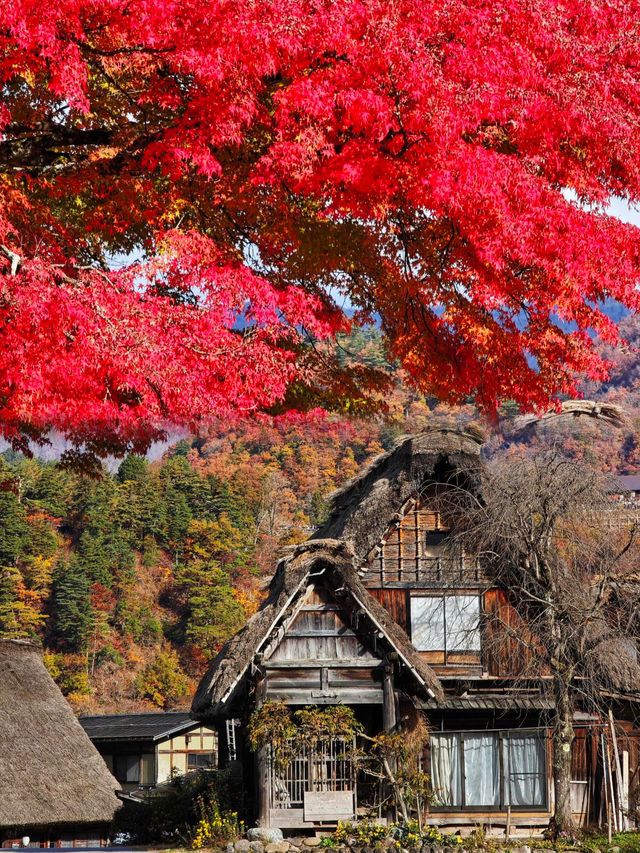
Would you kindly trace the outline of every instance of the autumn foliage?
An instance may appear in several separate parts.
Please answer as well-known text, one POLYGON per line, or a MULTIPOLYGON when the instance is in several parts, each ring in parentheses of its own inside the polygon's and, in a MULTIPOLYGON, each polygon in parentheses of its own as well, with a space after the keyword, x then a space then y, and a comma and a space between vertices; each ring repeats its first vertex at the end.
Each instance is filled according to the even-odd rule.
POLYGON ((345 296, 356 310, 355 321, 379 315, 390 355, 401 361, 415 385, 451 402, 472 394, 487 411, 507 397, 526 407, 542 407, 558 392, 574 393, 576 373, 602 379, 607 369, 588 332, 615 343, 616 327, 599 309, 607 297, 638 308, 639 231, 605 214, 607 203, 618 195, 635 203, 640 195, 640 94, 637 2, 540 0, 339 0, 101 0, 10 0, 0 2, 0 77, 3 87, 0 152, 0 422, 14 445, 54 428, 97 451, 142 449, 172 422, 196 428, 209 417, 357 400, 375 375, 341 369, 316 343, 348 325, 337 305, 345 296))

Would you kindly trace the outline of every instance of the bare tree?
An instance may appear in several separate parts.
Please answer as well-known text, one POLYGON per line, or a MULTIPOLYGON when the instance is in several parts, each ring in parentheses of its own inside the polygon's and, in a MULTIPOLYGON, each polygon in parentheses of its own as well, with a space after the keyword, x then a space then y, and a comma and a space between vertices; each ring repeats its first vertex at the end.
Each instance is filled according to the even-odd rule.
POLYGON ((638 693, 640 670, 636 658, 640 619, 639 580, 640 537, 636 520, 622 520, 603 477, 592 469, 551 452, 540 456, 499 461, 487 467, 479 493, 450 493, 442 498, 442 511, 452 519, 454 531, 450 547, 479 555, 492 582, 503 589, 528 629, 519 640, 534 644, 537 674, 548 674, 554 701, 551 715, 555 796, 554 830, 574 829, 571 802, 571 746, 574 738, 573 715, 577 705, 605 710, 607 692, 638 693))

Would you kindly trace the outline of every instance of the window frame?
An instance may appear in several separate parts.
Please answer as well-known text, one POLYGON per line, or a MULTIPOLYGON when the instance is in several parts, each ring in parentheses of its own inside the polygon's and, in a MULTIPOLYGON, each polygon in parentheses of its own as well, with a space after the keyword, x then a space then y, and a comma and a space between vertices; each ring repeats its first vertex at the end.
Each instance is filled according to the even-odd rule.
POLYGON ((204 750, 189 750, 186 754, 186 772, 203 768, 214 769, 217 767, 217 753, 212 750, 208 751, 204 750), (198 759, 205 756, 210 758, 206 765, 199 764, 198 759), (191 767, 189 766, 191 758, 195 760, 195 766, 191 767))
POLYGON ((484 602, 484 595, 479 589, 452 589, 450 590, 427 590, 411 591, 409 598, 408 617, 410 638, 417 651, 429 654, 442 654, 443 658, 442 663, 451 663, 463 665, 470 663, 474 664, 482 662, 484 602), (447 611, 446 602, 447 598, 475 598, 478 602, 478 617, 475 632, 477 636, 477 649, 448 649, 447 611), (442 620, 444 636, 444 649, 427 649, 418 647, 415 642, 413 619, 413 600, 426 599, 440 599, 442 608, 442 620), (473 661, 460 661, 450 660, 451 656, 464 656, 473 657, 473 661))
POLYGON ((120 784, 133 785, 140 787, 141 769, 141 753, 128 753, 124 752, 113 754, 113 769, 112 774, 120 784), (128 778, 130 774, 138 777, 132 779, 128 778))
MULTIPOLYGON (((458 730, 448 730, 444 729, 432 732, 431 739, 440 735, 459 735, 460 798, 461 796, 461 805, 445 805, 435 804, 430 807, 430 813, 462 812, 469 813, 489 812, 498 813, 506 812, 509 807, 514 812, 548 813, 550 809, 549 795, 550 791, 549 778, 550 759, 549 750, 549 734, 545 728, 527 727, 529 728, 458 730), (540 740, 543 763, 541 775, 542 789, 542 805, 513 805, 506 802, 507 785, 510 778, 504 765, 504 745, 511 739, 535 735, 540 740), (466 805, 466 778, 464 752, 464 736, 479 736, 492 734, 497 737, 498 747, 500 801, 499 805, 466 805)), ((432 741, 429 745, 429 775, 433 779, 432 758, 432 741)))

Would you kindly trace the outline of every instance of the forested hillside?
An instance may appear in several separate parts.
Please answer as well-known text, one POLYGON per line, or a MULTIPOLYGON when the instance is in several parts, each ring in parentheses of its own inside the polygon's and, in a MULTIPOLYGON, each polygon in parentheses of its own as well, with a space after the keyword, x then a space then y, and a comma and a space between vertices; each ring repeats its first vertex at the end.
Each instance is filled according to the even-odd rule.
MULTIPOLYGON (((78 711, 121 711, 147 707, 177 707, 188 704, 195 682, 219 647, 255 610, 282 546, 306 538, 326 513, 326 494, 353 475, 361 463, 391 444, 409 419, 418 428, 430 415, 425 405, 401 389, 380 407, 389 409, 386 416, 352 424, 336 418, 272 420, 264 424, 216 425, 205 437, 178 443, 162 461, 151 464, 141 457, 126 457, 114 474, 104 469, 98 478, 5 451, 0 461, 0 636, 37 637, 44 643, 47 667, 78 711)), ((339 358, 357 358, 363 365, 385 366, 376 332, 360 333, 341 343, 339 358)))
MULTIPOLYGON (((224 641, 255 611, 282 546, 305 539, 326 514, 328 493, 353 475, 365 460, 391 446, 399 434, 437 424, 476 420, 474 407, 452 409, 411 393, 397 371, 395 390, 380 401, 380 413, 367 420, 321 417, 309 420, 276 419, 263 424, 218 424, 204 436, 176 444, 162 461, 151 463, 140 457, 126 457, 114 474, 104 470, 99 478, 7 452, 0 459, 0 636, 37 637, 45 644, 45 663, 78 712, 102 712, 187 706, 198 677, 224 641)), ((619 473, 640 471, 640 379, 634 347, 640 332, 626 320, 630 351, 618 355, 610 384, 602 388, 584 388, 587 395, 620 403, 630 412, 628 429, 606 430, 586 419, 563 422, 515 438, 511 432, 516 407, 503 409, 502 432, 492 438, 488 449, 493 453, 519 452, 558 442, 571 455, 588 459, 619 473)), ((376 331, 358 332, 339 343, 338 358, 354 360, 369 368, 386 366, 376 331)))

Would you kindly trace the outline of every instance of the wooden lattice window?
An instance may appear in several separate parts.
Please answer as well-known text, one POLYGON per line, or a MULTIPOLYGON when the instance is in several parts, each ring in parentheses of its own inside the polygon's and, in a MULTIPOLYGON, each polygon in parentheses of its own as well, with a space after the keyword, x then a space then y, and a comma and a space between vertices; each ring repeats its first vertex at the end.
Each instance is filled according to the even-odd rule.
POLYGON ((305 792, 355 792, 355 767, 349 755, 355 745, 342 739, 321 740, 312 747, 305 747, 298 752, 283 771, 278 772, 273 761, 270 762, 271 802, 273 808, 294 809, 303 807, 305 792))

